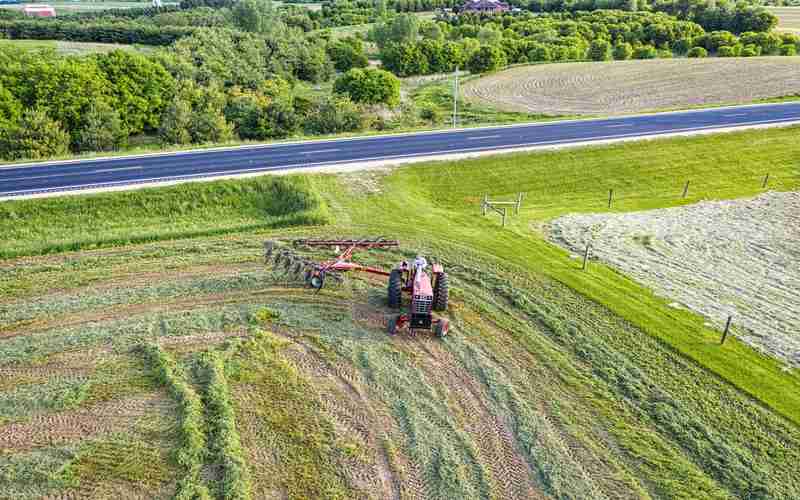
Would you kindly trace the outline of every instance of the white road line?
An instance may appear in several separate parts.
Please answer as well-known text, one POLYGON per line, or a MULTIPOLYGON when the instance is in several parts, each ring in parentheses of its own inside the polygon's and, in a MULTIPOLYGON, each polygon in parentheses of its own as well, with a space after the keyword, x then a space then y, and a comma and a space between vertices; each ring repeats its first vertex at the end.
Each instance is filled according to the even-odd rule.
POLYGON ((332 149, 315 150, 311 151, 301 151, 300 154, 315 154, 320 153, 337 152, 342 150, 338 148, 334 148, 332 149))
POLYGON ((607 128, 611 128, 628 127, 633 126, 633 124, 614 124, 612 125, 606 125, 607 128))
MULTIPOLYGON (((143 184, 161 181, 182 181, 258 172, 264 172, 296 169, 305 167, 326 166, 359 162, 361 163, 378 160, 394 160, 406 158, 434 156, 492 150, 485 147, 473 147, 456 149, 425 152, 328 161, 323 161, 315 163, 300 163, 271 167, 246 168, 227 171, 208 172, 158 177, 121 181, 115 181, 68 186, 56 188, 34 189, 19 190, 0 193, 0 199, 4 199, 12 195, 27 193, 40 193, 47 192, 64 193, 92 187, 107 187, 117 185, 130 185, 143 184)), ((644 133, 636 132, 581 138, 575 138, 533 142, 506 145, 493 149, 500 152, 510 149, 572 143, 580 143, 588 145, 594 142, 600 142, 611 139, 638 138, 654 138, 664 135, 697 131, 712 131, 716 129, 728 129, 745 128, 761 125, 785 123, 787 125, 799 124, 797 120, 789 122, 784 118, 761 120, 737 124, 733 126, 721 127, 717 124, 691 127, 676 128, 644 133)), ((430 159, 435 162, 435 157, 430 159)))
POLYGON ((724 114, 723 117, 736 117, 747 116, 747 113, 737 113, 733 114, 724 114))
POLYGON ((116 172, 134 170, 141 170, 145 167, 139 166, 135 166, 133 167, 115 168, 101 169, 92 171, 89 173, 95 173, 116 172))
POLYGON ((465 138, 468 140, 475 140, 492 139, 499 138, 502 136, 498 135, 491 135, 489 136, 469 137, 465 138))

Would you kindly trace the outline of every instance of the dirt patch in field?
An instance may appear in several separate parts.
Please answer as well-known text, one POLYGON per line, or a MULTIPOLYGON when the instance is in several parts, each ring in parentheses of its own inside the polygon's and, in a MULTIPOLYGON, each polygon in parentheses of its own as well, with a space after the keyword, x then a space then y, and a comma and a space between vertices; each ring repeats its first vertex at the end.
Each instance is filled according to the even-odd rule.
POLYGON ((800 265, 800 193, 767 193, 751 199, 730 201, 710 201, 682 207, 622 214, 569 215, 555 220, 550 225, 550 236, 556 242, 575 252, 580 252, 591 241, 592 255, 651 287, 659 294, 711 319, 711 326, 722 328, 728 315, 733 315, 736 336, 760 351, 795 366, 800 366, 800 265))
POLYGON ((584 63, 551 64, 517 67, 464 84, 464 95, 471 100, 487 103, 504 110, 566 115, 583 114, 618 114, 703 105, 745 103, 760 99, 790 95, 800 93, 800 57, 760 57, 754 58, 667 59, 584 63))

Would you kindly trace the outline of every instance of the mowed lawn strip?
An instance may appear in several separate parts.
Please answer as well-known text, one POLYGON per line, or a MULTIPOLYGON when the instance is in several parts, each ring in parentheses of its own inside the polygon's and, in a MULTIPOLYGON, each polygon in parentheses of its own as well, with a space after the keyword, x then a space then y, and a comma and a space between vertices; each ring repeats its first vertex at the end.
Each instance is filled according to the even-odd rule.
POLYGON ((667 306, 669 302, 610 268, 592 262, 589 273, 580 271, 581 262, 545 240, 539 230, 548 220, 567 213, 607 211, 608 189, 615 189, 614 211, 631 211, 682 205, 706 199, 732 199, 759 194, 765 173, 770 173, 768 189, 793 190, 800 188, 800 150, 795 146, 800 130, 796 127, 778 130, 752 131, 694 138, 673 139, 542 153, 490 157, 467 161, 429 164, 400 169, 390 176, 384 196, 351 205, 352 221, 371 221, 365 225, 374 231, 410 233, 419 238, 473 247, 534 272, 548 275, 593 299, 761 401, 795 423, 800 425, 800 375, 785 372, 780 364, 730 337, 723 347, 719 345, 721 325, 706 326, 701 316, 667 306), (484 194, 511 200, 517 192, 525 192, 524 212, 503 231, 498 217, 480 218, 479 202, 484 194), (685 180, 690 180, 689 194, 684 200, 681 196, 685 180))

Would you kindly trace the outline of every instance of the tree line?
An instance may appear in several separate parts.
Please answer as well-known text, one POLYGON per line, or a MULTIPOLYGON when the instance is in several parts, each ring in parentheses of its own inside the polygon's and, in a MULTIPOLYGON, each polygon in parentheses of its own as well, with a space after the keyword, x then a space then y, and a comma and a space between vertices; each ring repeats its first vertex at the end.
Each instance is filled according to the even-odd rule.
POLYGON ((452 71, 456 68, 465 68, 476 74, 495 70, 509 64, 578 60, 643 59, 681 55, 704 57, 710 54, 724 56, 795 55, 800 48, 800 37, 791 33, 759 32, 751 31, 736 35, 727 31, 707 32, 695 22, 681 20, 663 13, 597 10, 590 12, 570 12, 539 14, 440 16, 438 21, 420 21, 412 15, 402 15, 377 25, 369 35, 379 45, 382 66, 400 76, 420 75, 452 71))

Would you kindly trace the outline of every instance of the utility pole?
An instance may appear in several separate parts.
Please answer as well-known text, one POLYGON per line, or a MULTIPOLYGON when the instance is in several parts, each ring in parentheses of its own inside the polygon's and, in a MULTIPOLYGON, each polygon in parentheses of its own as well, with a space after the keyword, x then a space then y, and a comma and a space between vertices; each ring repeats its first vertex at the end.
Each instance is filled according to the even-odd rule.
POLYGON ((457 103, 459 91, 459 87, 458 78, 459 70, 457 66, 455 70, 455 75, 453 90, 453 128, 456 128, 457 124, 457 103))

